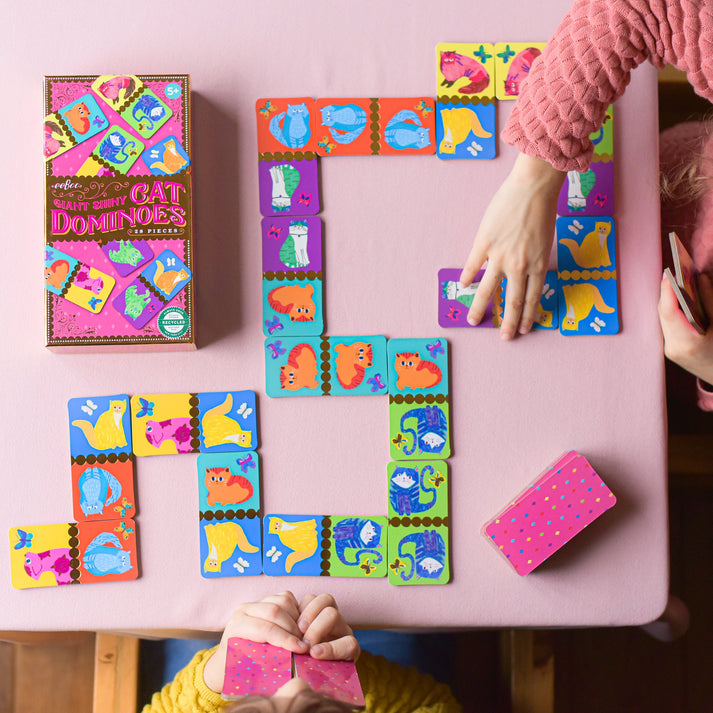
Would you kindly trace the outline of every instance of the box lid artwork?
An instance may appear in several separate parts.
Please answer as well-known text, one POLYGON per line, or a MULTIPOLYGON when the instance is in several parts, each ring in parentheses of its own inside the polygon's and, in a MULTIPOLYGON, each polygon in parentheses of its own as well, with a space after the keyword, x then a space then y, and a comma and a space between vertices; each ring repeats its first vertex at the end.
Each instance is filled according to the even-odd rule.
POLYGON ((55 351, 179 350, 195 348, 190 91, 188 75, 105 75, 97 76, 46 76, 44 80, 45 236, 46 346, 55 351))

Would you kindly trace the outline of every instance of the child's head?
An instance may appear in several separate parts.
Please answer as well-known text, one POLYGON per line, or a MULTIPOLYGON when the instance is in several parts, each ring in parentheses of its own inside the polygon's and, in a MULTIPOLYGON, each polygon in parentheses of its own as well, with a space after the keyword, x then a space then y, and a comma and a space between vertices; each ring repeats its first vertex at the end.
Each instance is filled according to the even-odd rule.
POLYGON ((283 685, 272 697, 254 696, 248 696, 222 709, 222 713, 353 713, 354 708, 333 698, 316 693, 301 679, 296 678, 283 685))

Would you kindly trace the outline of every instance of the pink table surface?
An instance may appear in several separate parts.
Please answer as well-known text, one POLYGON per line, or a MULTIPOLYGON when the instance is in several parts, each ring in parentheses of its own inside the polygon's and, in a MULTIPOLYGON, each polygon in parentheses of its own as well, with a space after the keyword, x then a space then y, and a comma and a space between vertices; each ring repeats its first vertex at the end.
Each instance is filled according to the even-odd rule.
MULTIPOLYGON (((127 4, 109 16, 101 3, 79 2, 70 7, 13 3, 0 52, 5 73, 0 211, 4 260, 0 293, 3 483, 0 511, 2 538, 10 526, 72 521, 67 399, 95 395, 255 389, 259 403, 264 513, 385 514, 387 505, 388 409, 386 397, 267 398, 264 389, 264 345, 261 330, 261 265, 254 102, 260 96, 435 96, 435 45, 440 41, 546 41, 569 3, 471 0, 445 3, 381 2, 186 2, 127 4), (42 74, 190 72, 193 86, 197 296, 200 349, 194 353, 57 355, 43 349, 43 210, 41 140, 42 74)), ((616 107, 616 208, 622 333, 613 337, 566 337, 542 331, 505 345, 494 330, 444 330, 437 326, 436 277, 438 268, 462 266, 484 207, 514 159, 514 150, 501 144, 496 161, 441 161, 434 157, 350 157, 322 160, 327 333, 447 338, 450 344, 453 439, 451 498, 452 584, 438 587, 393 587, 384 580, 255 577, 204 580, 199 573, 196 455, 144 458, 136 464, 141 576, 137 582, 21 591, 11 588, 7 545, 0 546, 0 629, 221 629, 236 604, 289 588, 298 593, 332 591, 354 625, 419 627, 617 625, 642 623, 657 617, 664 607, 668 586, 664 384, 656 305, 661 270, 658 240, 656 74, 643 66, 616 107), (479 533, 480 527, 567 448, 583 452, 619 498, 617 506, 560 551, 543 570, 520 578, 479 533)), ((497 109, 500 128, 511 106, 500 102, 497 109)))

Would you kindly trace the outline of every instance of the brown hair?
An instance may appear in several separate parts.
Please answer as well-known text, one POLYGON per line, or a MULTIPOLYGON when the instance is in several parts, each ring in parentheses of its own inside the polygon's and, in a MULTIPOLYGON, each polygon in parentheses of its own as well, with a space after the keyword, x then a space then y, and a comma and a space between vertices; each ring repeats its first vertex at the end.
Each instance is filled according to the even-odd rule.
POLYGON ((669 168, 668 172, 660 171, 660 189, 662 202, 679 205, 683 205, 698 199, 710 189, 710 184, 713 179, 713 157, 704 155, 701 151, 703 145, 713 134, 713 112, 706 117, 705 124, 706 136, 698 145, 695 151, 691 151, 686 159, 669 168))

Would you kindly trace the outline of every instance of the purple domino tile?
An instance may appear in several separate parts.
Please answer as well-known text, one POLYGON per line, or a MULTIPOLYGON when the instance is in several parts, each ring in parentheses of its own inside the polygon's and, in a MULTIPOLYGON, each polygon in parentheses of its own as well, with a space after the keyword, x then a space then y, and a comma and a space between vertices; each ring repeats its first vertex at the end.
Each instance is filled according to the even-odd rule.
POLYGON ((263 271, 311 271, 318 272, 322 270, 322 220, 317 217, 301 217, 295 218, 274 217, 262 219, 263 271))
POLYGON ((145 241, 137 240, 113 240, 102 246, 102 250, 114 267, 116 271, 120 276, 125 277, 146 264, 152 260, 154 256, 153 251, 145 241))
POLYGON ((260 211, 263 216, 296 216, 315 215, 320 212, 318 159, 309 160, 277 161, 260 161, 258 166, 259 176, 259 193, 260 211))
POLYGON ((118 313, 137 329, 141 329, 159 313, 164 303, 137 277, 119 296, 114 299, 112 304, 118 313))
POLYGON ((610 216, 614 214, 614 165, 612 161, 592 161, 589 170, 581 174, 574 171, 569 172, 559 195, 557 212, 560 216, 595 215, 605 215, 610 216))

